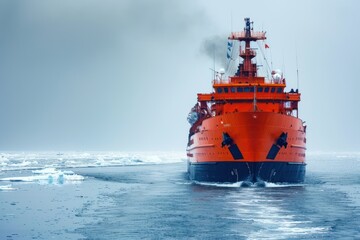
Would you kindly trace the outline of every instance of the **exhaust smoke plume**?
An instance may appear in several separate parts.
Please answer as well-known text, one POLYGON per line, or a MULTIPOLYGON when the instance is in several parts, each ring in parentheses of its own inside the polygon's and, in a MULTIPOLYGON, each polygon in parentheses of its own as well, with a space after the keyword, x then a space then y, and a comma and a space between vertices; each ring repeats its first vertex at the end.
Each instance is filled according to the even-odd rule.
POLYGON ((225 68, 227 63, 226 52, 227 54, 227 39, 226 35, 222 36, 217 35, 210 38, 205 39, 203 42, 201 52, 213 60, 213 62, 215 58, 216 70, 220 68, 225 68))

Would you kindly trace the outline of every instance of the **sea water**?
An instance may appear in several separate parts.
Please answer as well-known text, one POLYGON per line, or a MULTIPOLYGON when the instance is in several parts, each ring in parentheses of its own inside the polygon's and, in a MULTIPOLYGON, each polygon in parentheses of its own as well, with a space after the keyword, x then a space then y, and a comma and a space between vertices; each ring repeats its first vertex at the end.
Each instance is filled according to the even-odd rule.
POLYGON ((112 152, 101 152, 33 153, 8 152, 0 154, 0 239, 228 239, 360 239, 360 153, 308 153, 306 181, 300 184, 281 184, 267 183, 263 186, 242 187, 242 183, 214 183, 192 182, 188 180, 186 172, 186 158, 183 153, 169 152, 134 153, 112 152))

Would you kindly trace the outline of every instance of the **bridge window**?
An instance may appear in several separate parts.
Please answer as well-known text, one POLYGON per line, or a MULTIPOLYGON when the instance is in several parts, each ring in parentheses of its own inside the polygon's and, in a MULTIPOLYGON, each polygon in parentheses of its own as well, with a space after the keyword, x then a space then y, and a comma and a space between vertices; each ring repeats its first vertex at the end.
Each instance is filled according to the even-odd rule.
POLYGON ((272 87, 271 89, 271 93, 274 93, 275 91, 275 87, 272 87))
POLYGON ((265 87, 264 90, 264 92, 268 93, 269 91, 269 87, 265 87))
POLYGON ((243 92, 243 88, 241 87, 237 87, 237 92, 243 92))
POLYGON ((222 88, 218 87, 220 88, 217 88, 217 93, 222 93, 222 88))
POLYGON ((250 88, 249 87, 245 87, 244 90, 244 92, 250 92, 250 88))
POLYGON ((284 90, 280 87, 277 89, 277 93, 282 93, 283 91, 284 90))
POLYGON ((224 90, 225 93, 228 93, 229 91, 227 87, 225 87, 224 90))
POLYGON ((233 93, 237 92, 236 91, 235 87, 231 87, 231 92, 233 93))
POLYGON ((257 92, 263 92, 263 87, 258 87, 257 90, 257 92))

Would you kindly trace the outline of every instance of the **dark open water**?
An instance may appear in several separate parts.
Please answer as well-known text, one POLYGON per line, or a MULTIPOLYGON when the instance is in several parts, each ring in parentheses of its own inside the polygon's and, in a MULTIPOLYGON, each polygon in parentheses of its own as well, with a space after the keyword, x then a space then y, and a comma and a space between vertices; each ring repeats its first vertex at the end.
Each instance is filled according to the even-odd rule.
POLYGON ((29 179, 40 174, 29 170, 2 170, 0 174, 0 239, 360 239, 360 154, 312 154, 308 159, 306 182, 302 184, 285 185, 269 184, 265 187, 241 188, 238 184, 197 184, 189 182, 185 173, 186 166, 185 162, 129 166, 59 168, 65 177, 29 179), (9 181, 8 177, 15 177, 9 181))

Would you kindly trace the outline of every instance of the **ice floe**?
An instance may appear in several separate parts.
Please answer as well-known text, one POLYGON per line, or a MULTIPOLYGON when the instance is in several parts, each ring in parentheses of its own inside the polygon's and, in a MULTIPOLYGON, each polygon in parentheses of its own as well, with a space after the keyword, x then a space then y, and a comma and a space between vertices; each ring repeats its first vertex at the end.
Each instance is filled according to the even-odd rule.
POLYGON ((164 164, 169 163, 182 162, 186 160, 185 152, 65 152, 61 153, 55 152, 2 152, 0 155, 0 170, 28 170, 42 168, 67 168, 90 167, 96 167, 117 166, 130 165, 153 164, 164 164))
POLYGON ((84 176, 78 175, 71 171, 64 171, 58 170, 54 168, 44 168, 46 169, 36 170, 32 171, 33 175, 27 176, 20 176, 14 177, 0 178, 0 181, 19 182, 36 182, 42 184, 59 184, 72 183, 82 181, 84 180, 84 176))
POLYGON ((0 191, 12 191, 17 189, 15 188, 13 188, 12 185, 0 185, 0 191))

